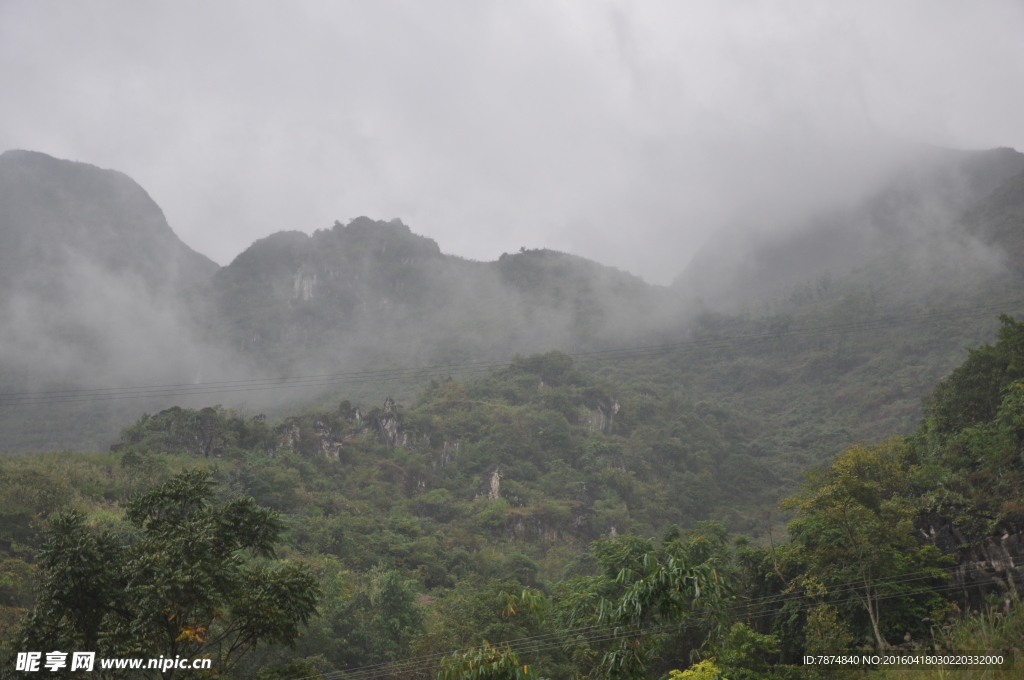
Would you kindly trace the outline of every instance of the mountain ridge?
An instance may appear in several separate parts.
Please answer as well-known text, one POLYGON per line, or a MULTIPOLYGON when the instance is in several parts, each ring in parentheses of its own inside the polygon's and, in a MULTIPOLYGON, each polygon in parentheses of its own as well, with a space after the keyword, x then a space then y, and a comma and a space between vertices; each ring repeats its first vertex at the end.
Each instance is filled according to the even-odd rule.
POLYGON ((65 161, 35 151, 11 150, 0 154, 0 252, 6 276, 18 275, 25 263, 43 259, 57 266, 69 266, 71 259, 85 257, 114 272, 129 272, 154 287, 167 286, 180 288, 212 275, 220 266, 181 241, 168 224, 162 210, 142 187, 124 173, 74 161, 65 161))
POLYGON ((794 286, 824 276, 842 276, 896 250, 912 249, 927 241, 947 243, 965 236, 979 236, 958 224, 967 210, 986 200, 1005 183, 1024 171, 1024 154, 1008 148, 973 151, 928 148, 916 156, 914 161, 898 169, 879 189, 854 206, 820 212, 790 226, 781 234, 763 233, 753 229, 734 231, 707 243, 670 285, 682 294, 699 297, 706 305, 725 311, 768 295, 782 295, 794 286))
MULTIPOLYGON (((757 299, 730 315, 715 310, 712 300, 694 301, 688 288, 649 285, 639 277, 574 255, 543 249, 506 253, 486 263, 444 253, 435 240, 416 234, 400 220, 378 221, 363 217, 312 232, 281 231, 253 243, 223 268, 202 259, 199 272, 183 280, 169 268, 146 271, 157 282, 140 286, 140 274, 116 261, 104 271, 101 257, 78 273, 80 285, 54 298, 20 285, 0 292, 8 313, 0 355, 2 392, 155 384, 190 384, 207 381, 458 365, 553 350, 572 353, 677 343, 681 341, 876 318, 1005 298, 1020 286, 996 251, 1018 262, 1013 245, 1024 203, 1017 176, 955 216, 945 209, 941 226, 931 231, 895 224, 910 236, 892 241, 900 246, 854 261, 849 272, 800 279, 807 271, 787 271, 795 285, 760 285, 757 299)), ((707 364, 648 357, 610 362, 595 370, 625 382, 637 378, 663 390, 765 414, 763 449, 802 452, 809 447, 833 447, 895 427, 905 431, 920 415, 919 400, 928 385, 956 364, 964 346, 982 341, 985 331, 962 326, 945 333, 915 336, 925 348, 892 356, 885 342, 797 342, 789 353, 730 351, 711 355, 707 364), (769 433, 785 421, 779 399, 821 414, 822 425, 789 439, 769 433), (901 375, 901 387, 876 398, 862 393, 869 384, 880 390, 883 366, 887 376, 901 375), (852 403, 864 396, 875 410, 853 418, 852 403), (836 381, 845 397, 832 399, 827 382, 836 381)), ((39 450, 83 445, 105 447, 125 422, 172 405, 170 398, 108 407, 46 406, 29 417, 12 413, 0 417, 1 448, 39 450)), ((387 396, 410 401, 422 387, 420 378, 409 377, 353 388, 343 396, 336 387, 274 399, 268 392, 226 397, 274 416, 347 397, 377 404, 387 396)), ((150 207, 143 234, 174 234, 145 190, 122 174, 28 152, 8 152, 4 165, 19 160, 65 172, 95 174, 94 183, 129 193, 129 208, 150 207)), ((973 195, 987 189, 1024 157, 1008 149, 952 158, 975 162, 973 195)), ((100 208, 117 210, 117 202, 80 197, 85 216, 69 221, 70 229, 129 224, 137 210, 99 220, 100 208)), ((889 200, 927 198, 931 180, 908 185, 918 193, 891 188, 889 200)), ((61 226, 55 215, 69 212, 76 194, 70 193, 50 209, 49 230, 61 226)), ((57 182, 51 181, 32 195, 45 197, 57 182)), ((118 251, 123 260, 135 248, 130 243, 118 251)), ((160 249, 155 238, 141 253, 160 249)), ((90 242, 85 255, 101 248, 90 242)), ((37 266, 40 280, 49 267, 37 266)))

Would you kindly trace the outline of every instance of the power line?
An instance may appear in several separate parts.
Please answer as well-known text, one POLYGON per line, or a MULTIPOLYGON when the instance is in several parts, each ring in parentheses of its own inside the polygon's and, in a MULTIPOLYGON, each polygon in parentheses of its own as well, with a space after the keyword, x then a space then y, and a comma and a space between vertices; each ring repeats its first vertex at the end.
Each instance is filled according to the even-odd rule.
MULTIPOLYGON (((352 385, 407 378, 422 379, 433 373, 477 373, 503 368, 510 364, 504 359, 469 362, 298 376, 220 381, 196 384, 183 383, 130 387, 55 390, 0 393, 0 407, 130 399, 177 398, 205 395, 285 389, 303 389, 343 385, 352 385)), ((896 327, 958 320, 1016 308, 1024 303, 1018 299, 981 306, 903 316, 892 315, 874 320, 723 336, 715 336, 657 345, 616 348, 567 353, 569 357, 582 362, 636 359, 672 353, 686 354, 727 348, 740 345, 801 338, 885 330, 896 327)))
MULTIPOLYGON (((507 645, 523 653, 538 653, 567 646, 572 636, 583 637, 587 644, 640 634, 650 635, 680 629, 684 624, 674 623, 623 631, 619 627, 600 625, 558 630, 543 634, 491 643, 491 647, 507 645)), ((486 648, 481 645, 473 647, 406 659, 329 672, 325 674, 292 679, 297 680, 313 680, 317 678, 350 678, 354 680, 371 680, 388 676, 401 672, 410 672, 436 669, 441 660, 447 656, 459 655, 486 648)), ((726 615, 744 613, 751 619, 764 618, 777 615, 792 601, 799 601, 801 609, 810 610, 817 604, 803 602, 808 598, 795 594, 787 596, 766 596, 723 608, 722 612, 726 615), (771 605, 771 609, 750 613, 750 608, 771 605)), ((873 599, 882 601, 931 593, 949 592, 963 587, 957 583, 943 586, 928 586, 885 595, 873 599)), ((941 577, 933 575, 918 576, 929 570, 921 570, 890 579, 880 579, 874 583, 874 587, 885 588, 925 580, 936 580, 941 577)), ((829 597, 858 590, 861 584, 855 580, 837 584, 824 595, 829 597)), ((838 603, 847 605, 855 599, 852 594, 838 603)), ((1011 554, 1010 557, 1020 557, 1024 554, 1011 554)))
MULTIPOLYGON (((685 626, 681 623, 675 623, 623 631, 618 628, 594 626, 581 629, 568 629, 551 633, 537 638, 549 638, 530 645, 522 644, 535 638, 528 638, 492 643, 491 647, 506 645, 519 648, 520 653, 538 653, 564 647, 571 642, 567 639, 572 635, 580 636, 581 632, 601 628, 595 633, 582 633, 583 641, 589 644, 642 634, 651 635, 679 630, 685 626), (556 642, 554 637, 562 637, 556 642)), ((396 673, 434 670, 443 658, 486 648, 482 646, 453 651, 446 654, 438 654, 414 658, 398 662, 361 667, 357 669, 335 671, 316 676, 309 676, 292 680, 312 680, 316 678, 351 678, 355 680, 371 680, 390 676, 396 673)), ((948 592, 957 589, 960 585, 952 584, 945 586, 929 587, 882 596, 874 599, 880 601, 931 593, 948 592)), ((784 607, 751 614, 748 618, 755 619, 773 616, 781 612, 784 607)), ((801 609, 809 610, 818 605, 809 603, 800 605, 801 609)), ((842 604, 849 603, 853 598, 847 598, 842 604)))

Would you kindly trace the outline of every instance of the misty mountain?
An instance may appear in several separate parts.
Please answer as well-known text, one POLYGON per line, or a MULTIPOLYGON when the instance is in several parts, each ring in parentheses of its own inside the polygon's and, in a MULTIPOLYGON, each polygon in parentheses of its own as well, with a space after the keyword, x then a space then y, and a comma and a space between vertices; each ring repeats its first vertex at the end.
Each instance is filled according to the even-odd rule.
MULTIPOLYGON (((378 221, 363 217, 312 233, 282 231, 255 242, 222 269, 181 243, 145 191, 123 174, 29 152, 9 152, 0 157, 0 308, 0 393, 177 384, 425 366, 456 367, 461 363, 553 350, 569 352, 747 335, 836 324, 883 321, 937 309, 973 307, 1015 296, 1021 285, 1013 263, 1024 262, 1024 155, 1005 149, 986 152, 935 151, 904 168, 864 201, 817 217, 776 236, 713 244, 668 288, 650 285, 638 277, 570 254, 527 248, 485 263, 452 256, 398 220, 378 221)), ((985 342, 994 320, 964 319, 956 326, 895 328, 865 336, 777 341, 742 350, 730 347, 699 355, 638 356, 591 367, 626 384, 644 384, 700 402, 722 403, 755 423, 757 455, 789 457, 794 475, 806 464, 860 439, 911 428, 920 416, 920 397, 963 357, 963 347, 985 342)), ((379 404, 385 396, 412 399, 434 374, 304 391, 267 391, 66 404, 43 402, 0 408, 0 449, 106 448, 126 421, 176 404, 197 407, 218 403, 278 415, 347 398, 379 404)))
POLYGON ((14 150, 0 154, 0 295, 41 285, 55 291, 68 289, 80 268, 88 267, 141 282, 152 292, 179 290, 213 275, 220 266, 183 243, 168 225, 162 211, 141 186, 122 173, 81 163, 59 160, 38 152, 14 150))
POLYGON ((838 278, 860 270, 865 278, 874 278, 879 268, 899 269, 904 276, 896 285, 918 287, 924 279, 940 280, 936 272, 943 271, 948 285, 950 275, 991 274, 1000 268, 999 255, 983 247, 1013 238, 1009 232, 991 227, 965 228, 965 221, 1001 219, 1013 198, 1013 189, 999 187, 1024 171, 1024 155, 1009 148, 984 151, 958 151, 946 149, 924 149, 895 169, 873 192, 857 202, 814 215, 799 223, 763 229, 748 224, 707 243, 671 286, 685 296, 696 296, 713 308, 727 310, 786 294, 795 286, 824 277, 838 278), (998 190, 1006 194, 998 204, 976 209, 974 218, 964 214, 998 190), (944 271, 953 265, 957 272, 944 271))
POLYGON ((1024 270, 1024 171, 1006 181, 987 197, 972 207, 963 215, 962 221, 968 233, 978 238, 984 243, 998 247, 1006 255, 1009 265, 1018 270, 1024 270))
POLYGON ((15 372, 26 388, 78 380, 134 382, 194 374, 197 352, 182 295, 187 289, 210 277, 220 267, 184 244, 170 228, 160 208, 139 185, 122 173, 26 151, 9 151, 0 156, 0 307, 5 322, 0 327, 0 360, 6 373, 15 372))
MULTIPOLYGON (((199 376, 239 370, 226 354, 200 339, 183 293, 220 269, 214 262, 185 245, 170 228, 160 208, 142 187, 124 174, 28 151, 7 151, 0 159, 0 392, 10 394, 82 388, 102 388, 192 382, 199 376)), ((1 448, 52 448, 104 442, 126 417, 136 417, 138 409, 154 405, 107 402, 82 408, 41 405, 0 409, 1 448)))
POLYGON ((476 262, 443 253, 435 241, 415 234, 399 220, 384 222, 362 217, 309 235, 283 231, 256 242, 202 286, 203 296, 212 302, 214 317, 209 326, 218 326, 231 346, 285 366, 298 362, 340 363, 390 360, 436 363, 503 356, 542 349, 591 347, 624 342, 678 322, 683 311, 675 294, 663 287, 649 285, 636 276, 571 255, 547 250, 529 250, 503 255, 495 262, 476 262))
MULTIPOLYGON (((447 364, 560 348, 570 350, 628 343, 660 328, 678 326, 682 309, 675 294, 632 275, 575 256, 544 250, 525 250, 486 264, 444 254, 434 241, 415 234, 399 221, 381 222, 363 218, 312 233, 280 232, 256 242, 223 269, 179 241, 158 207, 140 186, 123 174, 32 152, 10 151, 0 161, 0 300, 4 321, 0 331, 0 393, 12 393, 193 383, 383 367, 447 364)), ((106 445, 126 419, 190 400, 172 395, 157 399, 61 404, 39 396, 33 406, 6 406, 0 416, 1 447, 17 450, 106 445)), ((273 413, 296 398, 317 400, 317 394, 262 393, 212 397, 273 413)), ((410 396, 420 387, 411 383, 387 387, 410 396)))

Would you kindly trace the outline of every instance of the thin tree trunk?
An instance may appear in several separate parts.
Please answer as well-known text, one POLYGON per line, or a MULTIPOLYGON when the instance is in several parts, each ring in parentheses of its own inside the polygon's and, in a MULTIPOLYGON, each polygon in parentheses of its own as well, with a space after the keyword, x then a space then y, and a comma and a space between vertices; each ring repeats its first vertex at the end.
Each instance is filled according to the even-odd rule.
POLYGON ((880 633, 878 622, 879 618, 879 614, 876 600, 873 606, 872 591, 870 581, 865 580, 866 602, 866 606, 878 647, 879 652, 886 650, 886 645, 880 633))

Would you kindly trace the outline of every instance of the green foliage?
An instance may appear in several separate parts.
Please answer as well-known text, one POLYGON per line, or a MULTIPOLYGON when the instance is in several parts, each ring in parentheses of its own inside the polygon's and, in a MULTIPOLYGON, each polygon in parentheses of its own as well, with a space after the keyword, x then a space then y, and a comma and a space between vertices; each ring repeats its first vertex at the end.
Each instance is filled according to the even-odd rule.
POLYGON ((188 455, 205 458, 224 456, 234 450, 256 450, 269 448, 276 444, 276 438, 264 418, 245 419, 219 406, 196 410, 173 407, 152 416, 147 414, 131 426, 122 430, 120 442, 113 449, 122 453, 125 466, 137 466, 150 454, 188 455))
MULTIPOLYGON (((239 676, 325 673, 478 646, 489 640, 544 639, 547 646, 493 647, 487 673, 536 673, 555 678, 658 676, 706 659, 692 670, 743 680, 803 677, 793 663, 802 653, 853 648, 869 636, 882 645, 927 638, 934 612, 949 609, 944 568, 958 549, 920 541, 921 525, 944 518, 978 545, 1016 518, 1024 427, 1024 384, 1005 382, 995 412, 962 428, 940 432, 933 416, 915 437, 853 447, 808 474, 804 491, 784 504, 798 513, 785 544, 772 538, 779 522, 744 523, 770 496, 761 494, 780 474, 750 444, 751 424, 730 409, 580 372, 564 354, 526 357, 471 382, 434 382, 412 406, 396 408, 396 432, 382 434, 383 409, 367 409, 361 422, 349 402, 337 411, 310 411, 272 424, 218 408, 168 410, 127 427, 115 458, 62 456, 0 460, 0 481, 8 491, 0 510, 11 521, 0 529, 0 591, 14 615, 32 606, 30 564, 48 513, 52 532, 40 559, 39 610, 54 616, 29 615, 18 641, 76 641, 118 654, 209 653, 239 676), (767 545, 730 544, 728 527, 754 528, 767 545), (324 596, 317 611, 303 597, 316 580, 324 596), (206 470, 170 476, 183 462, 206 470), (237 585, 242 581, 264 584, 253 592, 237 585), (729 525, 705 521, 720 515, 729 525)), ((457 673, 466 657, 449 654, 446 672, 457 673)), ((975 397, 950 396, 969 410, 975 397)))
MULTIPOLYGON (((516 358, 504 368, 465 383, 428 374, 316 397, 324 407, 270 422, 217 407, 167 409, 125 427, 112 455, 57 454, 0 460, 0 637, 10 640, 19 618, 28 613, 16 644, 92 646, 112 654, 210 653, 227 676, 275 678, 318 675, 446 652, 446 674, 560 678, 664 676, 751 679, 811 677, 789 664, 800 654, 855 649, 868 635, 883 644, 1004 645, 1019 635, 1019 613, 988 611, 939 631, 955 600, 965 612, 998 583, 947 583, 946 563, 985 564, 989 551, 1012 544, 1024 523, 1024 326, 1004 316, 998 342, 976 349, 936 387, 917 437, 882 441, 884 435, 909 434, 920 416, 919 398, 963 359, 963 347, 985 339, 990 327, 966 316, 940 315, 941 323, 891 323, 1018 294, 1020 281, 997 275, 980 288, 955 283, 908 296, 898 258, 834 280, 827 275, 727 316, 706 312, 685 321, 694 345, 682 352, 588 353, 591 349, 681 342, 678 298, 632 277, 565 254, 525 250, 488 265, 449 258, 403 225, 361 219, 313 234, 277 234, 252 246, 203 290, 219 317, 209 327, 268 367, 294 374, 294 366, 334 366, 339 345, 365 369, 451 363, 526 347, 574 347, 588 364, 557 352, 516 358), (784 494, 797 493, 799 474, 814 464, 804 491, 785 505, 798 514, 784 544, 781 522, 763 514, 784 494), (381 407, 353 409, 354 400, 380 402, 392 389, 401 402, 391 419, 381 407), (461 651, 487 640, 546 640, 461 651), (752 541, 729 543, 729 531, 746 532, 752 541), (436 377, 415 401, 412 389, 436 377), (324 597, 314 611, 315 580, 324 597), (175 477, 181 465, 202 470, 175 477)), ((95 412, 82 408, 59 420, 43 409, 17 412, 38 431, 104 432, 95 412)), ((1012 592, 1018 572, 1000 567, 999 576, 1012 592)))
MULTIPOLYGON (((820 603, 808 612, 805 632, 806 654, 814 656, 821 655, 842 655, 852 651, 854 638, 845 622, 840 616, 838 608, 827 603, 820 603)), ((832 666, 826 668, 816 667, 811 669, 812 677, 826 679, 836 678, 838 680, 855 677, 861 672, 857 669, 832 666)))
POLYGON ((222 504, 215 503, 209 473, 191 470, 130 501, 124 517, 130 525, 122 532, 92 529, 81 512, 62 513, 51 519, 48 539, 40 554, 41 580, 36 605, 26 618, 15 647, 22 649, 72 649, 97 650, 100 656, 197 657, 211 655, 217 669, 225 670, 258 644, 290 643, 314 613, 319 588, 307 569, 297 564, 273 565, 261 560, 244 561, 246 552, 254 558, 272 556, 281 525, 276 515, 243 496, 222 504))
POLYGON ((760 634, 745 623, 735 622, 720 639, 715 659, 731 680, 768 680, 773 677, 772 669, 776 662, 779 650, 777 636, 760 634))
POLYGON ((561 617, 567 628, 597 624, 613 629, 616 639, 593 650, 599 674, 611 678, 641 678, 648 672, 654 653, 667 643, 665 631, 688 629, 689 640, 675 639, 676 653, 707 643, 710 638, 700 639, 700 634, 715 635, 724 623, 724 609, 731 596, 725 573, 726 559, 719 547, 705 535, 695 534, 685 541, 678 538, 678 531, 670 531, 660 545, 631 535, 595 543, 594 553, 601 572, 598 576, 573 579, 560 599, 561 617))
POLYGON ((1024 518, 1024 458, 1020 454, 1024 440, 1024 383, 1018 380, 1024 370, 1024 324, 1004 316, 999 343, 972 352, 970 359, 947 380, 937 387, 928 418, 919 430, 916 443, 922 459, 933 466, 935 471, 929 511, 950 519, 958 532, 972 545, 978 545, 989 537, 1007 530, 1014 531, 1024 518), (977 355, 990 359, 993 367, 982 381, 976 371, 965 376, 957 373, 975 365, 977 355), (985 388, 959 389, 969 379, 983 383, 985 388), (959 411, 972 416, 955 419, 946 414, 959 411))
POLYGON ((931 422, 931 431, 943 438, 965 429, 994 419, 1008 386, 1024 375, 1024 325, 1017 323, 1011 316, 1001 315, 1000 320, 999 341, 994 345, 987 345, 969 351, 968 359, 937 385, 929 404, 928 414, 931 422))
POLYGON ((445 657, 442 663, 442 668, 437 676, 437 680, 535 680, 539 677, 534 667, 521 663, 518 656, 507 644, 493 645, 485 643, 482 648, 476 648, 457 655, 445 657))
POLYGON ((354 667, 398 660, 409 655, 410 643, 413 637, 424 632, 422 611, 416 604, 416 582, 403 577, 398 571, 376 568, 368 574, 364 583, 343 603, 332 603, 327 621, 336 642, 327 657, 338 667, 354 667))
POLYGON ((919 467, 911 464, 909 447, 902 440, 889 440, 873 447, 853 447, 837 457, 828 469, 810 471, 804 493, 785 501, 782 507, 798 511, 800 517, 789 524, 793 550, 798 551, 807 568, 803 578, 829 587, 840 584, 857 584, 848 588, 867 616, 878 648, 885 649, 896 628, 914 624, 913 617, 902 616, 902 609, 917 607, 929 611, 937 596, 920 586, 938 587, 947 577, 942 567, 949 563, 934 546, 922 545, 916 540, 913 522, 919 510, 911 492, 919 467))
POLYGON ((946 668, 920 668, 898 667, 880 668, 867 676, 872 680, 948 680, 952 678, 968 680, 1016 680, 1021 677, 1021 655, 1024 636, 1024 606, 1018 601, 1009 606, 987 607, 982 611, 955 621, 934 631, 934 644, 936 649, 946 653, 963 650, 989 650, 1003 652, 1006 663, 1001 666, 946 668))
POLYGON ((669 675, 669 680, 729 680, 722 673, 713 659, 709 659, 697 663, 684 671, 672 670, 669 675))

